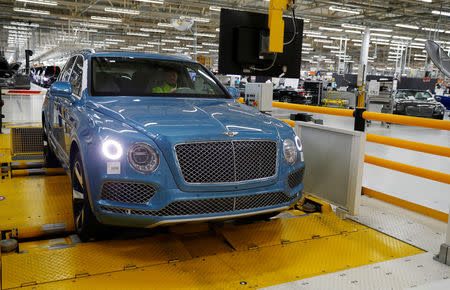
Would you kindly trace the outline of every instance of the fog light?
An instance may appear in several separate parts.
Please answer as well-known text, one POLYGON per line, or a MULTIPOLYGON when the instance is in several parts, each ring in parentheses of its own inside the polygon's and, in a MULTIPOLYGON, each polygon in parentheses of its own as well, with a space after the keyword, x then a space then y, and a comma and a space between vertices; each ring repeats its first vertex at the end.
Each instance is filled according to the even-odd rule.
POLYGON ((102 150, 105 157, 112 160, 117 160, 121 158, 123 153, 123 150, 121 145, 117 141, 111 140, 107 140, 103 143, 102 148, 102 150))

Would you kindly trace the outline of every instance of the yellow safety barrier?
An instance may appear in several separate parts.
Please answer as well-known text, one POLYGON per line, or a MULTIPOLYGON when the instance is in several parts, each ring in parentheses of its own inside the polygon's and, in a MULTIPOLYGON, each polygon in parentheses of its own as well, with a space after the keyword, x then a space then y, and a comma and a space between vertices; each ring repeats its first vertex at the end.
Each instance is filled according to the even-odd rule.
POLYGON ((367 134, 366 141, 391 146, 411 150, 431 154, 447 157, 450 157, 450 148, 442 146, 433 145, 422 143, 410 141, 389 137, 371 134, 367 134))
POLYGON ((349 109, 342 109, 323 107, 305 105, 293 104, 289 103, 273 102, 272 106, 275 107, 283 109, 302 111, 316 113, 332 115, 347 117, 353 117, 354 115, 354 111, 349 109))
POLYGON ((371 112, 363 112, 363 118, 367 120, 381 121, 383 122, 399 124, 406 125, 422 127, 444 130, 450 130, 450 121, 423 118, 397 115, 381 113, 371 112))
POLYGON ((424 178, 444 183, 450 184, 450 174, 443 173, 435 171, 409 165, 376 157, 368 155, 365 155, 364 161, 367 163, 382 167, 393 170, 405 173, 424 178))

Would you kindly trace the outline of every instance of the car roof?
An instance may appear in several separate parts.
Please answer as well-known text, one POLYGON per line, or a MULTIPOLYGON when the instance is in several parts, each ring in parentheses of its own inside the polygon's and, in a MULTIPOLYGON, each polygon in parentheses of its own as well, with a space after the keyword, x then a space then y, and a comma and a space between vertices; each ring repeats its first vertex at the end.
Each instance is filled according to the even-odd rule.
POLYGON ((178 61, 189 62, 196 62, 186 57, 171 55, 152 53, 139 52, 119 51, 101 51, 88 49, 86 50, 82 50, 77 52, 76 54, 81 54, 86 59, 92 57, 127 57, 144 58, 164 60, 178 61))

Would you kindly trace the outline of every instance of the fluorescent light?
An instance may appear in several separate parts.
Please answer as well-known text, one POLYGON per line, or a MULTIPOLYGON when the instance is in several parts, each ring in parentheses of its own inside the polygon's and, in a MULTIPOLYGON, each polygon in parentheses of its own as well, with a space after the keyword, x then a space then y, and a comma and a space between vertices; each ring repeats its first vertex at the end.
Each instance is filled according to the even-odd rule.
POLYGON ((168 43, 180 43, 180 42, 179 40, 167 39, 161 39, 161 42, 168 43))
POLYGON ((50 15, 50 11, 44 10, 31 9, 23 8, 14 7, 13 10, 13 11, 27 13, 33 14, 50 15))
POLYGON ((173 27, 173 25, 169 23, 164 23, 161 22, 157 23, 157 26, 162 27, 173 27))
POLYGON ((202 48, 204 47, 200 45, 194 46, 196 45, 186 45, 186 47, 191 48, 202 48))
POLYGON ((357 42, 361 43, 362 41, 363 40, 355 39, 350 40, 353 42, 357 42))
POLYGON ((311 47, 302 47, 302 50, 307 51, 312 51, 315 50, 311 47))
POLYGON ((86 32, 90 32, 95 33, 99 31, 96 29, 94 29, 90 28, 92 29, 86 28, 74 27, 73 30, 75 31, 86 32))
POLYGON ((302 43, 302 47, 310 47, 313 46, 309 43, 302 43))
POLYGON ((219 51, 215 49, 209 49, 209 52, 216 53, 220 52, 219 51))
POLYGON ((124 14, 135 15, 139 15, 140 13, 140 11, 136 10, 126 9, 122 8, 110 7, 105 7, 104 10, 106 12, 117 13, 124 14))
POLYGON ((137 44, 137 46, 144 47, 150 47, 150 48, 154 47, 154 45, 148 44, 137 44))
POLYGON ((122 43, 126 41, 122 39, 117 39, 107 38, 109 39, 105 39, 105 41, 116 42, 121 42, 122 43))
POLYGON ((437 31, 441 33, 445 33, 445 30, 443 29, 438 29, 432 28, 422 27, 422 30, 427 31, 435 32, 437 31))
POLYGON ((341 24, 341 27, 346 28, 354 29, 365 30, 365 26, 350 24, 341 24))
POLYGON ((308 51, 302 51, 302 54, 310 54, 310 52, 308 51))
POLYGON ((323 48, 334 49, 340 49, 340 47, 336 46, 334 46, 324 45, 323 48))
POLYGON ((323 27, 319 27, 319 30, 333 31, 340 32, 344 30, 339 28, 323 27))
POLYGON ((360 14, 360 12, 355 10, 351 10, 349 9, 343 8, 332 6, 331 7, 330 5, 329 10, 334 11, 342 12, 352 14, 360 14))
POLYGON ((362 45, 361 43, 355 43, 352 45, 359 47, 363 46, 362 45))
POLYGON ((209 18, 195 17, 188 17, 191 19, 196 22, 199 22, 206 23, 210 22, 210 19, 209 18))
POLYGON ((392 35, 379 33, 371 33, 371 36, 385 37, 389 38, 393 36, 392 35))
POLYGON ((100 28, 105 28, 105 29, 109 27, 109 25, 107 24, 103 24, 88 22, 74 22, 74 24, 87 27, 100 28))
POLYGON ((414 41, 420 41, 424 42, 428 40, 427 39, 419 38, 415 38, 414 41))
POLYGON ((109 22, 115 22, 119 23, 122 22, 122 19, 118 18, 110 17, 94 16, 91 16, 92 21, 93 20, 109 22))
POLYGON ((181 50, 189 50, 189 48, 185 47, 183 47, 175 46, 174 49, 181 50))
POLYGON ((162 48, 162 51, 176 52, 176 50, 175 49, 167 48, 162 48))
POLYGON ((146 33, 132 32, 127 32, 126 34, 130 36, 138 36, 145 37, 149 37, 150 35, 146 33))
POLYGON ((370 31, 386 32, 392 32, 392 29, 376 28, 370 28, 370 31))
POLYGON ((322 35, 315 35, 307 34, 304 36, 312 38, 318 38, 325 39, 329 37, 322 35))
POLYGON ((42 0, 16 0, 16 2, 21 2, 25 3, 36 4, 50 6, 57 6, 58 4, 58 3, 54 1, 42 0))
POLYGON ((31 27, 39 27, 39 24, 35 23, 31 23, 17 22, 13 21, 9 23, 12 25, 20 26, 31 27))
POLYGON ((211 6, 208 8, 212 11, 221 11, 221 7, 217 6, 211 6))
POLYGON ((140 28, 140 31, 147 32, 161 33, 165 33, 167 31, 162 29, 145 28, 140 28))
POLYGON ((192 41, 195 39, 192 37, 177 36, 176 37, 175 35, 175 39, 183 40, 192 41))
POLYGON ((401 36, 391 36, 395 39, 409 40, 413 40, 412 39, 411 37, 401 36))
POLYGON ((434 10, 433 9, 432 14, 438 15, 449 16, 450 18, 450 12, 442 11, 434 10))
POLYGON ((348 38, 344 37, 340 36, 342 37, 330 37, 330 39, 337 40, 344 40, 342 41, 346 40, 350 40, 348 38))
POLYGON ((196 33, 196 36, 205 37, 215 38, 216 36, 215 34, 203 33, 196 33))
POLYGON ((425 57, 425 58, 429 56, 425 55, 422 55, 416 54, 413 56, 418 57, 425 57))
POLYGON ((321 35, 321 32, 309 30, 304 30, 303 32, 304 34, 317 35, 321 35))
POLYGON ((317 39, 312 40, 315 42, 326 43, 333 43, 333 41, 331 40, 317 39))
POLYGON ((164 4, 164 1, 160 0, 136 0, 134 1, 147 3, 158 4, 164 4))
POLYGON ((363 32, 356 30, 346 30, 343 32, 356 34, 360 34, 363 32))
POLYGON ((147 44, 156 45, 160 45, 163 43, 159 42, 151 41, 146 43, 149 43, 147 44))
POLYGON ((211 43, 203 42, 202 45, 204 46, 208 46, 219 47, 219 44, 215 43, 211 43))
POLYGON ((394 26, 398 27, 412 29, 418 30, 419 28, 420 27, 413 25, 401 24, 397 24, 394 26))

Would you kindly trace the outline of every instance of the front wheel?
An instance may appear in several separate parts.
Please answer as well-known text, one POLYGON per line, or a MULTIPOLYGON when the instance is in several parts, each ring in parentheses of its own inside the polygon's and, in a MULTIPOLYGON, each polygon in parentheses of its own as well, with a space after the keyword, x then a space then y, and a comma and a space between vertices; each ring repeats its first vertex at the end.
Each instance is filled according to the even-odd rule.
POLYGON ((85 177, 80 154, 77 153, 72 163, 71 169, 72 189, 72 200, 75 229, 78 235, 83 242, 89 241, 92 238, 98 238, 103 227, 97 220, 91 208, 86 188, 85 177))

